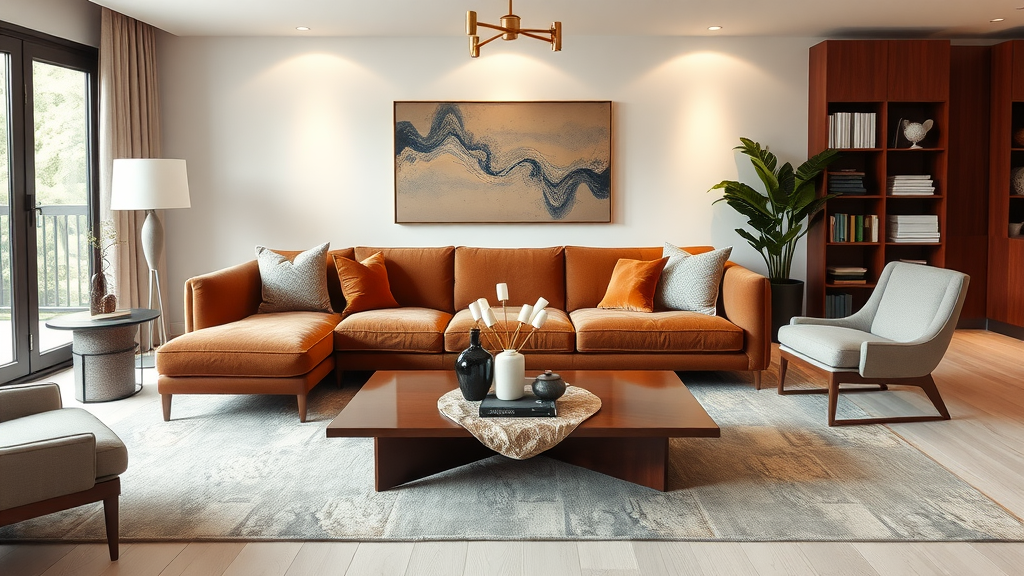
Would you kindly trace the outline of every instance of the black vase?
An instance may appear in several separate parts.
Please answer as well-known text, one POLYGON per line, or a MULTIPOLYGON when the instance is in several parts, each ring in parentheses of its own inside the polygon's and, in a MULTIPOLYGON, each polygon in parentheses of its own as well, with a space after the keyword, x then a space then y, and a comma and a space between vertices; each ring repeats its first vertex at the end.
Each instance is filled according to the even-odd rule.
POLYGON ((778 342, 778 331, 781 326, 788 325, 794 316, 801 316, 803 309, 804 282, 799 280, 787 279, 785 280, 775 280, 771 282, 772 342, 778 342))
POLYGON ((467 401, 479 401, 485 398, 491 386, 494 372, 494 360, 492 354, 480 346, 480 330, 474 327, 470 332, 470 346, 459 354, 455 364, 455 370, 459 383, 461 392, 467 401))

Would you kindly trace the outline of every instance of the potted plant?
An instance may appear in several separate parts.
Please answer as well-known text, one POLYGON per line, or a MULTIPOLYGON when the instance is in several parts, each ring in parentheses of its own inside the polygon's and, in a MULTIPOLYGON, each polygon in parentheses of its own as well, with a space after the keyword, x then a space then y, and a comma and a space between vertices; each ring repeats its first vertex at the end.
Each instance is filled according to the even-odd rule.
POLYGON ((791 317, 802 314, 803 302, 803 281, 790 279, 792 262, 797 243, 809 230, 809 220, 818 216, 826 201, 836 195, 828 194, 818 197, 815 190, 815 178, 837 157, 837 150, 828 149, 812 157, 795 169, 788 162, 779 166, 777 157, 761 144, 741 137, 741 145, 734 148, 748 156, 765 189, 763 193, 744 183, 737 181, 723 181, 710 189, 723 189, 725 194, 714 203, 723 201, 748 219, 747 223, 754 233, 740 227, 735 231, 761 254, 767 266, 772 289, 772 340, 776 342, 779 327, 789 323, 791 317))

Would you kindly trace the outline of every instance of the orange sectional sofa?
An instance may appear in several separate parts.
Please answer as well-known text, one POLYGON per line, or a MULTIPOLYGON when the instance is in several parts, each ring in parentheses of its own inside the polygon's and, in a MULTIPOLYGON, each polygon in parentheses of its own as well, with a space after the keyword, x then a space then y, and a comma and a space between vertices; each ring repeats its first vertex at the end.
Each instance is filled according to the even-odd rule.
MULTIPOLYGON (((188 280, 185 286, 186 332, 157 350, 158 389, 162 396, 165 421, 169 419, 172 395, 212 393, 245 394, 260 393, 297 395, 300 420, 305 421, 307 392, 334 370, 339 379, 343 370, 407 369, 453 369, 456 356, 467 347, 473 320, 466 306, 477 298, 487 297, 501 322, 500 306, 495 301, 495 284, 505 281, 509 291, 508 321, 514 325, 520 306, 544 297, 549 301, 547 325, 531 339, 524 351, 529 370, 608 369, 709 370, 752 371, 756 387, 770 360, 770 288, 767 278, 728 261, 720 287, 717 316, 678 311, 633 312, 598 308, 618 259, 655 260, 662 257, 662 248, 603 248, 568 246, 564 247, 509 249, 462 247, 418 248, 384 248, 362 247, 330 251, 327 256, 327 284, 334 310, 343 311, 345 303, 333 258, 335 254, 360 261, 379 251, 384 255, 391 292, 400 307, 354 313, 342 319, 339 313, 295 312, 256 314, 261 300, 260 275, 256 260, 188 280)), ((709 246, 685 247, 692 255, 713 249, 709 246)), ((292 258, 299 252, 278 251, 292 258)))

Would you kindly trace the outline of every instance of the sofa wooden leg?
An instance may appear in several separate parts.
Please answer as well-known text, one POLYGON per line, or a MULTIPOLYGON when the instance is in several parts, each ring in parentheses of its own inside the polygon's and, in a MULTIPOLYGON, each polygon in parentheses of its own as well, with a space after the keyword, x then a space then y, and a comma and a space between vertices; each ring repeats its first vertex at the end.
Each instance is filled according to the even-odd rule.
POLYGON ((756 390, 760 390, 762 386, 762 371, 756 369, 753 373, 753 379, 756 390))
POLYGON ((334 370, 336 386, 339 388, 343 388, 343 371, 336 365, 334 370))
POLYGON ((108 544, 109 554, 111 561, 116 561, 119 557, 119 498, 116 494, 103 499, 106 534, 108 544))
POLYGON ((161 397, 162 402, 163 420, 166 421, 170 421, 171 409, 172 398, 172 394, 162 394, 161 397))
POLYGON ((307 397, 305 394, 297 395, 298 409, 299 414, 300 422, 305 423, 307 414, 307 397))

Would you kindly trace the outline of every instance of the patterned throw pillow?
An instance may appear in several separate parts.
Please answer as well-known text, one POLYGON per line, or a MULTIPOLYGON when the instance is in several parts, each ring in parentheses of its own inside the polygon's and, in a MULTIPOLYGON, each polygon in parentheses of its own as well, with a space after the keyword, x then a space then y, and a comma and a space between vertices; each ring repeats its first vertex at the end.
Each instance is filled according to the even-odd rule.
POLYGON ((656 306, 661 309, 692 311, 712 316, 716 316, 716 303, 725 263, 731 254, 732 246, 704 253, 693 255, 671 244, 665 243, 662 256, 668 257, 668 262, 665 266, 658 284, 655 301, 656 306))
POLYGON ((354 313, 362 311, 400 307, 391 292, 385 260, 382 252, 377 252, 360 262, 336 255, 334 258, 345 300, 347 304, 342 314, 345 318, 354 313))
POLYGON ((655 290, 658 284, 658 279, 668 259, 663 258, 658 260, 648 261, 625 259, 619 259, 616 264, 604 296, 597 308, 620 309, 639 312, 653 312, 655 290))
POLYGON ((261 246, 256 246, 256 253, 262 285, 262 300, 258 312, 263 313, 295 311, 307 311, 332 312, 326 280, 326 254, 329 248, 329 242, 296 255, 292 261, 277 252, 261 246))

